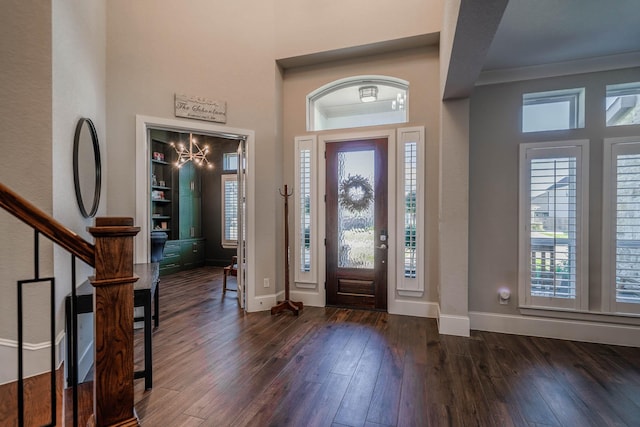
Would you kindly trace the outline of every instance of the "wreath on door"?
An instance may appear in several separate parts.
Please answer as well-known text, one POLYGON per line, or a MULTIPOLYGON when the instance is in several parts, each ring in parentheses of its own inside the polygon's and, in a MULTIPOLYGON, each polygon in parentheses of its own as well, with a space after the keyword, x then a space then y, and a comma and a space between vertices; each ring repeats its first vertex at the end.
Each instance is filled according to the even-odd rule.
POLYGON ((360 175, 349 175, 346 179, 341 182, 339 188, 339 204, 350 212, 355 213, 361 212, 367 209, 373 199, 373 188, 368 179, 360 175))

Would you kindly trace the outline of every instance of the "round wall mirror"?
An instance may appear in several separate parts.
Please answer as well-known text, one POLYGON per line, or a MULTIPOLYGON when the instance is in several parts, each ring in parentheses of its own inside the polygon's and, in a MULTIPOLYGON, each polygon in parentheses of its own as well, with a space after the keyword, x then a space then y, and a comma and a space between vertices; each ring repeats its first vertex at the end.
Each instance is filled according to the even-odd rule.
POLYGON ((86 218, 93 217, 97 212, 100 199, 101 183, 101 160, 98 139, 95 127, 91 119, 85 118, 81 118, 78 122, 75 132, 73 155, 73 165, 75 192, 78 205, 82 215, 86 218))

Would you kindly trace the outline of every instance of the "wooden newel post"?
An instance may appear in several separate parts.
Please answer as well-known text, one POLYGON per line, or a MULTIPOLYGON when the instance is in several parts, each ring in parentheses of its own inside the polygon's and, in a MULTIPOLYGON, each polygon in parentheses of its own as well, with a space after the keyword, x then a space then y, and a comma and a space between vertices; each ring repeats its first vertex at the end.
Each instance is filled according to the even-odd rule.
POLYGON ((97 427, 110 426, 138 426, 139 422, 134 410, 133 325, 133 283, 139 278, 133 274, 133 240, 141 228, 134 227, 132 218, 96 218, 95 226, 87 229, 95 237, 95 276, 91 277, 90 281, 94 288, 94 364, 95 368, 94 387, 94 408, 93 421, 97 427))

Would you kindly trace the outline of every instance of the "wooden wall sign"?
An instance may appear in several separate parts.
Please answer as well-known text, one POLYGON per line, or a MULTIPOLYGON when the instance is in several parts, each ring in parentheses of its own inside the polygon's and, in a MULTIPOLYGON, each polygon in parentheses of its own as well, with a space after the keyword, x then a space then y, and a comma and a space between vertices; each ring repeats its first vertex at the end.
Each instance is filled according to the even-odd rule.
POLYGON ((175 116, 197 119, 221 123, 226 123, 226 101, 215 101, 200 97, 175 94, 175 116))

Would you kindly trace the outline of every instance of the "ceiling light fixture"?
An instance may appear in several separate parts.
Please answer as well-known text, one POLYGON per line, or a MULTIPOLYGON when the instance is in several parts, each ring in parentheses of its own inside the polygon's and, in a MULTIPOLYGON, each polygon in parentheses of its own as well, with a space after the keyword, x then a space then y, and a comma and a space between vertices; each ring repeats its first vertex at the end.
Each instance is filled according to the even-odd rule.
POLYGON ((392 101, 392 110, 404 110, 405 106, 405 102, 406 96, 402 93, 398 93, 397 96, 396 100, 392 101))
POLYGON ((206 157, 210 149, 206 145, 201 148, 191 133, 189 135, 189 145, 188 149, 183 143, 175 144, 172 141, 171 145, 176 151, 178 155, 178 158, 175 165, 179 168, 187 162, 191 161, 198 166, 204 166, 205 164, 211 169, 213 166, 206 157))
POLYGON ((377 100, 378 88, 375 86, 364 86, 359 88, 359 93, 361 102, 372 102, 377 100))

